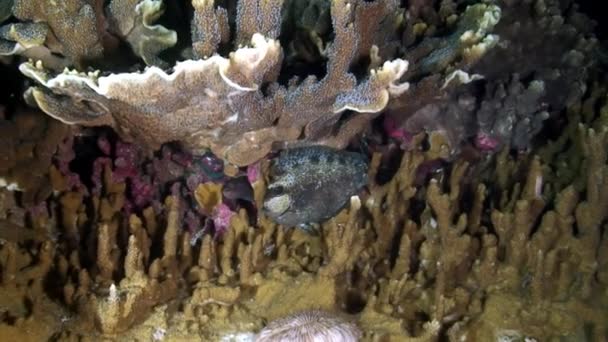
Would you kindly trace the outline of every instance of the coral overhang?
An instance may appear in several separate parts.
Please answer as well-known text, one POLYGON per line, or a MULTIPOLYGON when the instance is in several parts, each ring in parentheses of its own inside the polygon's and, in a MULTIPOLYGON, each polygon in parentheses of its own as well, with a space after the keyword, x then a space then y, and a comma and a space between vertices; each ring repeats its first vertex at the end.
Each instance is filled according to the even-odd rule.
MULTIPOLYGON (((327 74, 320 81, 311 75, 298 84, 280 86, 276 81, 283 61, 283 52, 278 41, 263 34, 275 35, 281 20, 269 25, 261 32, 251 34, 243 32, 247 26, 238 31, 240 36, 250 36, 250 47, 240 47, 226 58, 215 54, 207 58, 178 62, 169 73, 156 67, 150 67, 141 73, 122 73, 99 77, 94 73, 66 72, 56 75, 44 69, 44 65, 27 63, 20 66, 22 72, 42 85, 32 90, 33 98, 42 110, 63 122, 91 126, 110 125, 126 138, 131 139, 155 149, 165 142, 178 141, 197 153, 207 149, 229 162, 242 167, 263 158, 276 144, 307 143, 322 143, 336 147, 342 147, 382 110, 386 107, 391 97, 398 96, 407 90, 408 84, 399 80, 407 70, 408 62, 399 58, 388 61, 373 69, 359 82, 349 70, 360 47, 356 24, 351 21, 355 5, 342 1, 332 1, 332 19, 336 34, 328 53, 327 74), (332 132, 329 127, 336 126, 345 111, 359 113, 340 126, 343 137, 331 140, 332 132)), ((195 3, 196 17, 206 10, 195 3)), ((255 4, 243 4, 242 12, 255 4)), ((204 50, 198 41, 194 46, 204 50)), ((211 39, 203 34, 200 39, 211 39)))

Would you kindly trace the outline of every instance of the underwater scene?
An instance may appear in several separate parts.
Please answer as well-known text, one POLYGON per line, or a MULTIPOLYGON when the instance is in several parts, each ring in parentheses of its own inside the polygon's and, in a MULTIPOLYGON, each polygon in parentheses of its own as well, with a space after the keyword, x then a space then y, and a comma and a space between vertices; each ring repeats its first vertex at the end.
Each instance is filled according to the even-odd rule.
POLYGON ((0 0, 0 342, 42 341, 395 342, 453 341, 458 342, 608 342, 608 76, 608 28, 597 0, 0 0))

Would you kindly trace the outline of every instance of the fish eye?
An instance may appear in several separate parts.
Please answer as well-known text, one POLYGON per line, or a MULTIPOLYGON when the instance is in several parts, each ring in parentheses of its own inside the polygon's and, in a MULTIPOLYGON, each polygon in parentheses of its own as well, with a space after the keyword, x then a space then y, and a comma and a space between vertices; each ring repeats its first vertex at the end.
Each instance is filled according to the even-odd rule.
POLYGON ((278 196, 279 195, 284 193, 285 191, 284 187, 280 185, 272 187, 268 187, 265 196, 265 198, 269 198, 278 196))

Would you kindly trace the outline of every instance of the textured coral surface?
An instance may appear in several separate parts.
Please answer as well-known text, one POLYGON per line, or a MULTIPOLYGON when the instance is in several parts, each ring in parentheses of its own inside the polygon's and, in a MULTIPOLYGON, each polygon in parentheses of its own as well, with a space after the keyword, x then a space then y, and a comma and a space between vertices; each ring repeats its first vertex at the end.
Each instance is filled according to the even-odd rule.
POLYGON ((569 0, 424 1, 362 0, 171 1, 151 0, 0 1, 0 70, 9 89, 0 92, 0 341, 275 341, 280 336, 339 336, 346 341, 608 341, 608 83, 605 77, 605 47, 593 37, 593 23, 569 0))
MULTIPOLYGON (((421 186, 415 184, 422 165, 435 158, 432 148, 402 153, 397 173, 386 183, 378 184, 378 172, 382 167, 382 154, 376 153, 371 160, 369 194, 352 198, 348 209, 321 225, 318 235, 279 226, 261 215, 254 223, 244 208, 231 218, 229 226, 222 235, 204 234, 199 242, 192 244, 192 232, 186 228, 186 213, 182 210, 189 200, 178 192, 166 198, 159 211, 151 207, 128 214, 123 204, 131 199, 124 182, 115 182, 110 164, 104 168, 102 190, 87 194, 65 188, 65 175, 52 176, 53 188, 58 190, 35 212, 21 208, 12 191, 2 190, 2 213, 14 226, 3 226, 1 250, 3 323, 0 336, 22 336, 24 331, 36 331, 40 339, 112 339, 221 340, 236 336, 252 336, 268 322, 302 310, 319 309, 344 314, 363 331, 363 340, 404 340, 406 335, 429 341, 443 336, 485 341, 507 336, 543 340, 560 337, 572 340, 601 340, 606 338, 607 289, 605 224, 608 202, 608 135, 605 126, 605 106, 596 116, 592 112, 607 101, 607 92, 600 88, 593 97, 573 108, 568 126, 561 137, 541 150, 539 156, 512 157, 505 153, 475 167, 462 160, 440 170, 421 186), (566 181, 561 175, 562 155, 576 158, 580 171, 566 181)), ((264 196, 267 165, 260 167, 262 174, 253 182, 254 200, 259 204, 264 196)), ((199 205, 218 206, 217 189, 197 190, 199 205)))

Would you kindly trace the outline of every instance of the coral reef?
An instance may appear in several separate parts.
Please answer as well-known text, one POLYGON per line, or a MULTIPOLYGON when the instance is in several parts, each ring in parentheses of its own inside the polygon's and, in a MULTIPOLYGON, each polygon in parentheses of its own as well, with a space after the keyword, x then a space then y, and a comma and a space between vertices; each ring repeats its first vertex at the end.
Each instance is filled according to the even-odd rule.
POLYGON ((158 57, 159 53, 173 46, 177 43, 177 36, 176 32, 165 28, 161 25, 152 25, 163 13, 163 6, 162 1, 147 0, 143 1, 135 0, 122 0, 120 1, 111 1, 107 8, 108 31, 112 32, 118 37, 128 42, 134 53, 138 56, 148 65, 167 66, 165 62, 158 57))
MULTIPOLYGON (((42 110, 66 123, 89 125, 110 125, 123 135, 154 148, 165 142, 178 141, 195 151, 207 149, 231 163, 241 166, 250 164, 262 158, 271 150, 274 143, 293 142, 300 140, 318 141, 332 137, 333 141, 325 144, 343 148, 371 119, 387 105, 389 98, 404 93, 408 84, 397 82, 407 68, 407 62, 398 58, 386 61, 374 67, 361 82, 349 70, 361 48, 371 49, 371 44, 359 45, 359 22, 350 19, 354 14, 355 6, 335 0, 331 6, 332 21, 336 34, 328 53, 327 73, 320 81, 311 75, 299 83, 295 78, 286 87, 276 83, 284 56, 279 41, 281 1, 265 3, 238 3, 236 35, 238 43, 251 43, 250 47, 239 48, 227 58, 212 53, 217 42, 209 40, 222 34, 201 34, 208 24, 221 31, 225 11, 211 9, 212 3, 195 2, 193 37, 193 53, 199 58, 178 62, 169 73, 152 66, 142 73, 122 73, 100 76, 96 73, 80 73, 74 70, 57 75, 44 68, 44 62, 21 64, 22 72, 42 85, 31 90, 35 101, 42 110), (339 119, 346 110, 362 113, 342 124, 339 119), (335 137, 326 128, 340 124, 342 135, 335 137), (150 96, 155 99, 156 105, 149 103, 150 96), (257 6, 269 8, 257 10, 257 6)), ((362 3, 357 6, 363 16, 367 6, 362 3)))
POLYGON ((594 38, 593 23, 569 0, 421 1, 374 0, 247 1, 75 0, 58 1, 0 0, 0 68, 14 90, 0 93, 0 340, 107 341, 233 341, 278 340, 282 334, 316 334, 363 341, 524 340, 604 341, 608 339, 608 96, 604 73, 603 46, 594 38))
POLYGON ((44 61, 45 67, 58 71, 71 66, 82 68, 89 64, 111 56, 118 49, 119 41, 124 40, 130 45, 134 53, 141 58, 149 65, 166 65, 157 55, 162 51, 175 45, 177 41, 176 33, 159 25, 152 25, 163 13, 162 1, 154 0, 113 0, 106 8, 103 1, 70 0, 57 3, 53 1, 17 0, 3 2, 1 22, 12 15, 21 22, 7 24, 0 29, 2 46, 0 55, 20 55, 36 60, 44 61))
MULTIPOLYGON (((13 13, 15 17, 23 21, 43 23, 46 29, 39 45, 47 39, 54 40, 54 49, 77 64, 82 64, 84 60, 97 58, 101 56, 103 52, 96 21, 95 8, 84 0, 72 0, 56 3, 49 1, 15 0, 13 7, 13 13), (54 36, 51 38, 47 37, 50 32, 54 36)), ((14 26, 12 30, 19 30, 14 26)))
POLYGON ((0 186, 13 190, 19 190, 23 192, 22 201, 26 204, 38 204, 47 199, 52 190, 49 175, 49 169, 53 156, 64 139, 67 139, 70 131, 68 127, 54 120, 46 118, 37 111, 18 109, 16 113, 12 113, 6 108, 0 108, 0 148, 3 152, 0 156, 0 186))
MULTIPOLYGON (((441 67, 428 70, 426 76, 410 87, 409 91, 388 105, 389 114, 395 125, 412 134, 422 131, 435 131, 445 135, 452 148, 456 150, 463 141, 469 141, 483 150, 499 151, 504 145, 523 150, 530 148, 530 142, 540 129, 540 124, 550 116, 556 117, 569 105, 580 100, 585 92, 588 76, 597 70, 597 52, 600 48, 592 33, 594 24, 573 7, 566 12, 568 2, 549 1, 495 1, 500 8, 500 20, 496 22, 492 32, 486 39, 492 42, 492 47, 473 64, 467 64, 442 78, 441 67), (520 96, 526 100, 518 101, 520 96), (466 83, 456 88, 459 83, 466 83)), ((441 6, 436 10, 431 6, 425 6, 423 13, 434 19, 431 24, 412 22, 424 32, 438 30, 452 20, 454 8, 450 6, 441 6)), ((426 37, 422 44, 406 48, 405 55, 412 66, 424 64, 409 56, 418 56, 425 41, 434 44, 424 50, 426 54, 438 54, 436 45, 446 42, 426 37)), ((403 78, 408 81, 409 74, 415 69, 411 68, 403 78)))
POLYGON ((182 48, 181 55, 190 58, 171 65, 159 55, 177 44, 177 32, 152 23, 163 14, 162 1, 113 0, 104 8, 100 1, 95 6, 75 0, 51 11, 44 3, 23 0, 16 2, 13 13, 19 20, 36 20, 35 24, 20 22, 5 25, 3 38, 8 50, 34 59, 21 65, 21 71, 39 84, 27 93, 42 110, 63 122, 89 126, 110 125, 125 139, 156 149, 165 142, 178 141, 195 153, 210 150, 225 161, 240 166, 251 164, 278 148, 319 144, 342 149, 385 109, 397 126, 410 134, 433 130, 445 135, 453 153, 460 150, 460 144, 470 142, 483 151, 497 151, 505 145, 524 150, 539 131, 541 123, 583 95, 588 73, 597 66, 593 52, 597 44, 592 34, 592 23, 574 10, 566 13, 559 1, 498 1, 494 4, 474 4, 462 9, 450 0, 437 5, 415 3, 404 9, 394 0, 309 2, 227 3, 225 8, 210 1, 192 1, 191 46, 182 48), (108 64, 99 56, 117 53, 117 41, 126 41, 149 68, 135 72, 113 72, 111 65, 93 72, 84 70, 83 61, 91 59, 108 64), (83 32, 72 31, 73 19, 61 20, 80 10, 83 32), (49 57, 25 48, 31 46, 56 52, 49 57), (62 63, 55 61, 57 50, 66 58, 62 63), (57 73, 65 65, 78 68, 57 73), (521 95, 528 99, 520 103, 513 100, 521 95), (232 25, 229 11, 237 11, 232 25), (523 55, 534 54, 532 61, 523 55))
MULTIPOLYGON (((5 321, 0 333, 16 336, 41 320, 49 323, 37 333, 57 340, 106 338, 111 339, 191 339, 216 340, 251 337, 269 322, 302 311, 318 309, 343 314, 362 330, 362 340, 434 340, 442 335, 454 339, 492 340, 509 337, 532 338, 540 340, 562 337, 574 340, 601 340, 606 338, 607 291, 605 225, 608 188, 607 135, 605 120, 607 92, 599 87, 585 102, 571 108, 570 127, 538 157, 531 155, 510 156, 503 152, 487 164, 471 165, 463 159, 432 174, 432 180, 415 185, 422 166, 436 158, 435 146, 404 152, 398 170, 388 182, 378 183, 383 156, 375 152, 369 166, 369 195, 352 197, 348 208, 322 225, 317 235, 279 226, 262 215, 253 223, 244 207, 231 220, 223 235, 205 234, 194 246, 180 209, 189 201, 179 191, 167 197, 158 214, 151 207, 127 214, 121 207, 128 195, 123 182, 116 182, 109 167, 105 168, 101 192, 84 194, 67 190, 55 192, 46 208, 20 228, 25 231, 43 231, 53 226, 68 237, 74 229, 82 235, 77 244, 69 244, 70 239, 48 240, 38 233, 29 246, 5 238, 0 249, 3 293, 12 293, 13 302, 3 304, 5 321), (560 179, 560 153, 578 157, 581 170, 565 184, 560 179)), ((269 166, 267 161, 250 172, 256 204, 263 202, 269 166)), ((218 188, 202 181, 197 189, 200 206, 215 207, 223 200, 218 188)), ((20 205, 9 200, 16 193, 4 191, 3 212, 20 205)), ((413 143, 419 145, 422 138, 415 135, 413 143)))

